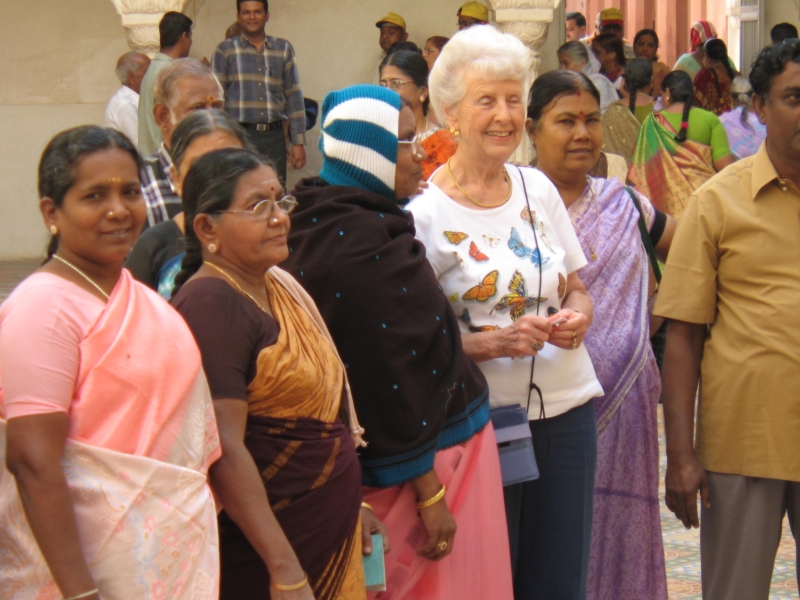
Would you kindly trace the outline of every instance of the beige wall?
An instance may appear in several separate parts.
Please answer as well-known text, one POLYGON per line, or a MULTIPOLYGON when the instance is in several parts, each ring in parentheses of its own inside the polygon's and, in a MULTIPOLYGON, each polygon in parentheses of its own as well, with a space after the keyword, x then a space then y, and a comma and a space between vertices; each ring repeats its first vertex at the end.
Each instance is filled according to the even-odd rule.
POLYGON ((765 44, 770 43, 770 37, 769 33, 771 28, 778 23, 788 22, 793 24, 800 29, 800 10, 795 2, 788 0, 766 0, 764 7, 764 17, 763 40, 765 44))
MULTIPOLYGON (((102 124, 105 105, 118 86, 113 70, 118 57, 128 49, 120 19, 110 0, 27 0, 20 2, 0 0, 0 35, 6 53, 0 67, 0 179, 3 183, 0 199, 0 259, 40 256, 48 238, 37 209, 36 171, 40 155, 49 138, 63 129, 82 124, 102 124)), ((373 81, 381 55, 375 21, 391 10, 406 17, 411 40, 421 45, 432 35, 451 36, 456 30, 456 12, 463 0, 272 0, 268 34, 290 39, 296 50, 304 94, 321 102, 327 91, 356 83, 373 81)), ((235 20, 235 0, 190 0, 186 11, 195 21, 193 57, 210 57, 228 25, 235 20)), ((554 50, 563 34, 557 24, 543 49, 542 70, 555 68, 554 50)), ((314 174, 320 165, 315 128, 309 137, 309 164, 303 171, 290 177, 290 184, 300 175, 314 174)), ((555 17, 556 23, 563 21, 563 15, 555 17)))

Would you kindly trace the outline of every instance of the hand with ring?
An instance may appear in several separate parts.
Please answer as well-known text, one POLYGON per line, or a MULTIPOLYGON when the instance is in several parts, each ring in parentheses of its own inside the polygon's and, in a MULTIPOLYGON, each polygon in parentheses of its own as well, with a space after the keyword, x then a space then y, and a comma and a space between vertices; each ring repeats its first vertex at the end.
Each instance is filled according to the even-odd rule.
POLYGON ((544 343, 540 342, 541 341, 537 341, 532 344, 533 351, 534 349, 537 353, 540 351, 544 348, 544 343))
POLYGON ((584 314, 568 308, 562 308, 559 312, 549 317, 550 322, 555 322, 561 319, 568 319, 558 326, 554 326, 549 338, 548 342, 560 348, 567 350, 574 350, 578 348, 582 342, 589 325, 589 318, 584 314))

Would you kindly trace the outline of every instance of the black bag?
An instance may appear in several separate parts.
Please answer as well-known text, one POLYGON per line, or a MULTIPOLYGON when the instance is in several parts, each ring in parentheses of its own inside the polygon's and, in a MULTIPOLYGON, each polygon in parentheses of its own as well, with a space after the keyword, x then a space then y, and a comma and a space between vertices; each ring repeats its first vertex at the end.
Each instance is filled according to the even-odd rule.
MULTIPOLYGON (((647 228, 639 201, 636 195, 630 188, 626 186, 626 190, 633 201, 639 213, 639 218, 638 225, 642 239, 644 245, 657 282, 659 285, 662 278, 660 266, 647 228)), ((660 372, 661 372, 664 355, 666 336, 666 332, 668 323, 666 319, 656 333, 651 336, 651 344, 657 363, 660 372)))

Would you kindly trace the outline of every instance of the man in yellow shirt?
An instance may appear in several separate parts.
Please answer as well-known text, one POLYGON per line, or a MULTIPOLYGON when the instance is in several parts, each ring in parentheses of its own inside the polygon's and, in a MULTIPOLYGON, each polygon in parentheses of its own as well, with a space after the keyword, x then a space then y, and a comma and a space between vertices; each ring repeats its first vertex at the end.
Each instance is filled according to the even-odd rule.
POLYGON ((700 526, 703 597, 718 600, 767 600, 785 512, 794 528, 800 517, 800 39, 763 49, 752 69, 753 107, 767 130, 767 139, 756 154, 727 167, 694 192, 679 222, 654 312, 670 320, 663 370, 664 410, 667 438, 666 502, 687 528, 700 526), (699 381, 700 389, 696 440, 694 434, 695 401, 699 381), (698 490, 703 501, 699 518, 697 510, 698 490))

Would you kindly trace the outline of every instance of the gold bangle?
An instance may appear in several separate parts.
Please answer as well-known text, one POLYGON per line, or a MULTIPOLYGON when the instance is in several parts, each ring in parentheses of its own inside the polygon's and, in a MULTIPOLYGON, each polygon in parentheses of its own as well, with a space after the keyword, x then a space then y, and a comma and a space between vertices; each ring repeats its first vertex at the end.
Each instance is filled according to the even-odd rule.
POLYGON ((279 591, 295 591, 301 589, 309 583, 308 576, 304 571, 304 579, 299 583, 291 585, 282 585, 275 583, 270 579, 270 586, 279 591))
POLYGON ((374 510, 372 506, 369 503, 363 502, 362 501, 361 506, 364 508, 366 508, 374 512, 374 510))
POLYGON ((425 501, 417 503, 417 508, 422 509, 427 508, 435 504, 444 498, 447 490, 445 485, 442 485, 441 489, 432 497, 425 501))

